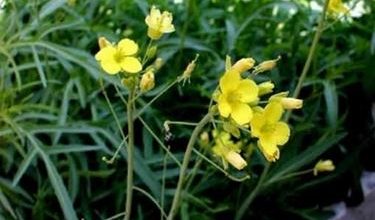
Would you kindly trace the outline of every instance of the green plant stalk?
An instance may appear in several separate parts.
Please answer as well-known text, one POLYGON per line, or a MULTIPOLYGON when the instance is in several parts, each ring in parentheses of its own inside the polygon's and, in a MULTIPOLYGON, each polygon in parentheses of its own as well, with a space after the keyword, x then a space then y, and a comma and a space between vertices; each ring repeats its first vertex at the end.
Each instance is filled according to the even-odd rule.
POLYGON ((185 180, 186 173, 194 145, 199 135, 199 134, 205 125, 210 121, 212 117, 212 113, 208 112, 202 119, 195 128, 189 140, 184 156, 182 166, 179 173, 179 177, 176 190, 171 207, 171 208, 168 215, 168 220, 172 220, 177 211, 179 207, 180 199, 182 191, 183 184, 185 180))
POLYGON ((250 194, 245 200, 242 204, 239 210, 236 215, 235 220, 239 220, 242 219, 243 216, 250 205, 255 198, 258 192, 261 190, 263 182, 264 182, 270 167, 270 163, 267 163, 262 173, 256 186, 250 194))
MULTIPOLYGON (((302 72, 300 76, 292 97, 297 98, 302 88, 303 83, 309 70, 319 41, 322 33, 323 33, 324 29, 324 23, 326 16, 327 11, 330 0, 326 0, 325 3, 318 25, 316 32, 314 36, 312 44, 309 51, 308 57, 303 68, 302 72)), ((286 114, 285 119, 287 122, 290 117, 291 113, 290 109, 286 114)))
POLYGON ((134 134, 133 105, 133 98, 135 91, 135 87, 131 88, 129 88, 129 95, 127 105, 127 114, 128 128, 128 132, 127 161, 128 166, 127 169, 127 186, 126 203, 125 214, 126 212, 124 219, 126 220, 130 220, 132 204, 133 190, 133 181, 134 153, 134 134))
MULTIPOLYGON (((318 25, 317 29, 314 36, 312 44, 309 51, 308 57, 306 61, 296 87, 293 93, 294 98, 298 97, 299 94, 308 71, 310 69, 311 63, 318 45, 319 40, 324 29, 324 22, 326 17, 328 6, 330 0, 326 0, 318 25)), ((250 205, 255 198, 257 194, 263 187, 262 185, 268 172, 271 165, 269 162, 265 167, 257 184, 255 188, 245 200, 242 204, 237 214, 235 219, 238 220, 242 219, 243 216, 250 205)), ((291 111, 286 112, 285 120, 286 122, 290 119, 291 111)))

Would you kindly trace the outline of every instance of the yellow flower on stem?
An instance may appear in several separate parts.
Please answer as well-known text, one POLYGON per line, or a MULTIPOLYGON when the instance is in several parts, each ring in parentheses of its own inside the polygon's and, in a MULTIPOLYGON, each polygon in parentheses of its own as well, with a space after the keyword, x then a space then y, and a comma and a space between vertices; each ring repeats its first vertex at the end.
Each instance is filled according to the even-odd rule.
POLYGON ((145 18, 145 22, 148 26, 148 35, 151 39, 156 40, 160 38, 164 33, 170 33, 175 31, 174 25, 172 23, 173 17, 171 13, 167 11, 163 11, 162 14, 159 9, 158 10, 155 6, 151 6, 150 14, 145 18))
POLYGON ((328 6, 328 11, 333 14, 345 13, 349 12, 349 9, 343 4, 341 0, 330 0, 328 6))
POLYGON ((318 173, 319 172, 327 172, 332 171, 336 168, 335 167, 332 161, 330 160, 319 160, 315 166, 313 170, 313 173, 315 177, 318 173))
POLYGON ((247 162, 244 160, 240 154, 240 148, 242 144, 241 142, 234 143, 230 138, 230 134, 225 132, 218 132, 214 131, 213 134, 215 142, 215 144, 212 150, 215 155, 221 157, 222 160, 224 165, 224 168, 227 169, 228 164, 226 163, 229 163, 234 167, 239 170, 242 170, 246 165, 247 167, 247 162))
POLYGON ((226 118, 230 116, 237 124, 242 125, 249 123, 253 116, 253 112, 249 104, 258 100, 258 88, 255 82, 249 79, 241 79, 240 75, 237 71, 233 70, 228 70, 220 80, 220 91, 217 98, 218 105, 218 109, 221 116, 226 118))
POLYGON ((136 73, 142 70, 142 66, 139 60, 134 57, 138 50, 138 45, 132 40, 125 38, 120 41, 117 45, 107 44, 103 47, 100 50, 95 56, 95 59, 99 61, 101 66, 106 73, 111 74, 116 74, 121 71, 124 71, 130 73, 136 73))
POLYGON ((279 150, 278 145, 284 145, 288 141, 290 134, 290 130, 288 126, 285 122, 280 121, 283 111, 281 104, 276 102, 272 102, 267 105, 263 111, 257 112, 255 113, 253 118, 250 123, 252 136, 257 137, 258 139, 258 145, 267 160, 271 162, 275 162, 279 157, 280 153, 279 150))

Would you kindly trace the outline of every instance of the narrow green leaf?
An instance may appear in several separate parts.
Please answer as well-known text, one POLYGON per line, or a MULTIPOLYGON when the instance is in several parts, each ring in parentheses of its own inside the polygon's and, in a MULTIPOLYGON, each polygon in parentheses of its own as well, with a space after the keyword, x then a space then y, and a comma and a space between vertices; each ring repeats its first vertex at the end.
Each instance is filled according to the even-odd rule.
POLYGON ((11 214, 14 219, 16 219, 16 216, 14 211, 11 205, 6 197, 3 193, 0 187, 0 202, 5 209, 7 211, 11 214))
POLYGON ((26 135, 30 142, 33 146, 37 150, 43 161, 46 167, 49 179, 51 183, 56 195, 61 207, 64 214, 65 219, 70 220, 78 220, 74 210, 73 205, 62 179, 61 178, 56 168, 52 162, 49 157, 39 145, 37 141, 31 134, 27 133, 26 134, 26 135))
POLYGON ((346 133, 340 133, 334 135, 330 137, 323 136, 322 139, 315 144, 309 147, 304 151, 294 158, 287 161, 281 161, 278 163, 283 162, 269 174, 269 180, 266 182, 269 183, 274 182, 281 177, 286 174, 297 170, 303 166, 312 162, 322 154, 346 136, 346 133))
POLYGON ((40 79, 42 83, 43 87, 47 87, 47 82, 45 74, 41 63, 38 55, 36 50, 34 46, 31 47, 34 59, 40 79))
POLYGON ((338 97, 335 84, 332 82, 326 81, 323 83, 324 87, 324 96, 327 109, 326 113, 327 117, 328 124, 331 126, 335 126, 337 122, 338 114, 338 97))
POLYGON ((25 159, 21 162, 20 166, 19 166, 12 183, 12 186, 16 186, 28 168, 33 160, 37 153, 37 151, 34 147, 27 155, 25 159))

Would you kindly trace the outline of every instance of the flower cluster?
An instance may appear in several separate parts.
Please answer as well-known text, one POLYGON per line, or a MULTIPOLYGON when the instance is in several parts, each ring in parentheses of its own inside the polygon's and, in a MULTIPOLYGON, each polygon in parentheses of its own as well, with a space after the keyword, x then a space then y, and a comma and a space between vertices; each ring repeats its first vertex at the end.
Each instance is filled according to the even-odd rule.
POLYGON ((260 101, 264 96, 273 92, 274 86, 272 82, 268 81, 257 84, 251 77, 259 73, 270 70, 275 67, 277 62, 281 58, 265 61, 255 67, 255 61, 251 58, 243 58, 228 68, 221 78, 219 83, 219 87, 212 97, 217 103, 218 112, 224 122, 222 128, 226 133, 222 135, 223 131, 217 133, 222 134, 215 137, 215 145, 212 150, 214 154, 221 157, 238 169, 242 169, 246 165, 246 161, 239 155, 241 145, 233 143, 230 139, 230 134, 238 138, 241 136, 240 129, 248 131, 252 137, 257 139, 257 145, 268 161, 275 162, 280 156, 279 146, 284 145, 289 139, 290 133, 290 129, 287 123, 281 120, 283 114, 286 109, 298 109, 302 107, 303 101, 299 99, 287 97, 288 92, 283 92, 272 95, 266 101, 260 101), (248 78, 242 76, 247 71, 252 72, 248 78), (228 157, 230 151, 233 156, 228 157), (216 141, 219 137, 220 142, 216 141))
POLYGON ((341 13, 345 14, 349 12, 349 9, 343 4, 341 0, 330 0, 328 6, 328 12, 332 15, 337 15, 341 13))
MULTIPOLYGON (((137 83, 141 94, 150 90, 155 86, 155 78, 154 71, 160 69, 160 58, 157 58, 153 64, 145 69, 144 74, 140 75, 142 72, 144 63, 155 56, 157 47, 152 45, 148 47, 142 60, 138 57, 139 47, 137 43, 133 40, 128 38, 121 39, 117 44, 113 44, 103 37, 100 37, 98 42, 100 50, 95 56, 95 58, 99 63, 102 69, 108 74, 113 75, 120 73, 123 73, 122 83, 129 88, 133 88, 137 83)), ((172 14, 166 11, 162 13, 154 6, 152 6, 149 15, 145 18, 145 22, 148 26, 148 36, 153 40, 157 40, 165 33, 170 33, 174 31, 174 27, 172 23, 172 14)))

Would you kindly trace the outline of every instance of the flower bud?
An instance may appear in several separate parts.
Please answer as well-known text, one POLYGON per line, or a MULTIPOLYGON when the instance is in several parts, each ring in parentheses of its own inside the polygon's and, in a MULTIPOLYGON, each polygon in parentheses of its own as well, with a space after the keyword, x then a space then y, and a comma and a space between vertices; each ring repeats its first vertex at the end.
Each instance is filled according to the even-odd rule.
POLYGON ((255 74, 256 74, 267 71, 271 70, 275 67, 277 63, 281 58, 281 56, 278 56, 278 58, 273 60, 268 60, 261 63, 255 67, 254 75, 255 74))
POLYGON ((156 71, 158 70, 163 66, 164 62, 162 58, 158 57, 159 58, 155 58, 157 59, 155 60, 153 65, 156 71))
POLYGON ((265 82, 261 83, 258 86, 259 90, 258 91, 258 95, 260 96, 271 93, 273 92, 273 88, 276 86, 270 81, 265 82))
POLYGON ((100 50, 101 49, 102 49, 110 45, 113 45, 104 37, 99 37, 98 42, 100 50))
POLYGON ((122 84, 130 90, 136 85, 134 77, 130 77, 128 78, 123 78, 121 81, 122 84))
POLYGON ((240 154, 234 151, 230 151, 224 155, 225 158, 230 164, 236 168, 236 169, 241 170, 246 166, 247 166, 247 162, 244 160, 240 154))
POLYGON ((285 98, 281 98, 280 102, 283 108, 286 109, 298 109, 302 108, 303 104, 303 100, 294 98, 284 97, 285 98))
POLYGON ((254 59, 250 58, 242 58, 234 64, 231 68, 231 69, 236 71, 240 73, 242 73, 250 69, 254 66, 255 62, 254 59))
POLYGON ((184 71, 181 77, 180 78, 180 82, 182 79, 183 83, 185 83, 186 80, 190 80, 191 75, 194 70, 196 66, 196 62, 199 56, 199 54, 197 54, 194 60, 188 64, 188 65, 184 71))
POLYGON ((155 85, 155 79, 154 74, 152 69, 151 69, 144 74, 143 73, 140 83, 140 89, 142 93, 146 92, 152 89, 155 85))
POLYGON ((315 166, 313 172, 315 176, 319 173, 317 172, 327 172, 332 171, 336 168, 335 167, 332 161, 330 160, 320 160, 315 166))
POLYGON ((147 59, 151 59, 155 57, 157 50, 157 46, 153 46, 146 51, 146 56, 149 58, 147 59))
POLYGON ((202 144, 207 145, 208 145, 210 140, 209 139, 209 134, 205 131, 201 133, 200 136, 200 140, 202 144))

